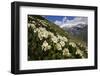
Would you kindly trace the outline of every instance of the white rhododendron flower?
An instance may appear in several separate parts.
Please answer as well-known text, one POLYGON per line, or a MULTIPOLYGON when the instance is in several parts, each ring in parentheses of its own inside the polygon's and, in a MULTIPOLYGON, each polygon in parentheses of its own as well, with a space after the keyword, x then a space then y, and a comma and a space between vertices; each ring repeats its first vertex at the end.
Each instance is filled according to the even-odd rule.
POLYGON ((57 50, 62 50, 62 48, 60 44, 58 42, 56 45, 57 50))
POLYGON ((33 24, 31 24, 32 28, 35 29, 37 27, 33 24))
POLYGON ((63 40, 62 36, 58 35, 57 36, 59 40, 63 40))
POLYGON ((47 38, 48 38, 48 32, 46 31, 42 32, 38 32, 39 39, 40 38, 44 38, 42 37, 47 38))
POLYGON ((69 49, 68 48, 64 48, 63 53, 64 56, 71 56, 70 52, 69 54, 69 49))
POLYGON ((40 27, 39 28, 39 32, 43 32, 46 31, 46 28, 40 27))
POLYGON ((68 39, 65 37, 63 37, 63 41, 68 42, 68 39))
POLYGON ((45 28, 41 27, 38 28, 34 30, 34 32, 38 32, 38 36, 41 41, 43 38, 43 37, 46 38, 48 38, 48 32, 45 28))
POLYGON ((42 45, 42 50, 47 51, 45 50, 51 49, 51 46, 49 45, 48 44, 46 40, 45 40, 42 45))
POLYGON ((34 29, 37 27, 33 24, 29 23, 28 22, 28 27, 30 27, 30 26, 34 29))
POLYGON ((74 54, 79 55, 82 57, 83 55, 80 49, 77 49, 76 53, 74 54))
POLYGON ((49 44, 47 48, 50 49, 51 49, 51 46, 49 44))
POLYGON ((70 42, 69 45, 73 46, 71 47, 76 47, 76 44, 74 42, 70 42))
POLYGON ((54 36, 50 39, 55 43, 59 42, 58 41, 57 37, 55 36, 54 36))
POLYGON ((68 39, 67 38, 63 36, 63 37, 59 35, 57 35, 58 39, 61 41, 68 42, 68 39))
POLYGON ((60 41, 61 46, 64 47, 65 46, 65 42, 64 41, 60 41))
POLYGON ((34 24, 37 22, 33 21, 31 22, 34 24))
POLYGON ((31 17, 30 15, 29 18, 33 19, 32 15, 31 17))

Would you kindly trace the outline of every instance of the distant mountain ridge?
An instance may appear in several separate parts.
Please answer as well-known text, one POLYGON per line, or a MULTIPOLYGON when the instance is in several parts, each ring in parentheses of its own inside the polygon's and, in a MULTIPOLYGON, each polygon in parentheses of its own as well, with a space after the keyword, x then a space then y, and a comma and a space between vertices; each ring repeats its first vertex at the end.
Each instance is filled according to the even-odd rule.
POLYGON ((71 34, 71 35, 84 41, 87 42, 87 38, 88 34, 87 36, 88 32, 88 25, 86 24, 76 24, 78 25, 74 25, 74 26, 69 28, 68 26, 67 28, 68 25, 64 27, 62 27, 65 31, 71 34))

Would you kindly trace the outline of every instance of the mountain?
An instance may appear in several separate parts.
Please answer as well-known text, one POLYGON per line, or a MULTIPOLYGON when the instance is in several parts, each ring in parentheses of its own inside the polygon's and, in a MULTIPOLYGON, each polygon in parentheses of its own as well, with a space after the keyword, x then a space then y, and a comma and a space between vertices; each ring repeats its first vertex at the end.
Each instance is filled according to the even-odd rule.
POLYGON ((83 41, 87 43, 87 38, 88 34, 87 36, 88 32, 88 25, 86 24, 76 24, 78 25, 73 25, 75 26, 68 28, 70 27, 64 26, 66 27, 61 27, 72 36, 83 41))
MULTIPOLYGON (((68 30, 65 31, 65 28, 68 29, 66 27, 63 29, 57 25, 44 18, 43 16, 37 15, 28 15, 28 58, 29 62, 31 60, 46 60, 61 59, 77 59, 88 58, 88 56, 87 45, 83 43, 84 41, 74 38, 69 32, 72 28, 68 31, 68 30)), ((75 28, 81 29, 79 25, 77 26, 79 27, 73 27, 73 29, 77 29, 75 28)))

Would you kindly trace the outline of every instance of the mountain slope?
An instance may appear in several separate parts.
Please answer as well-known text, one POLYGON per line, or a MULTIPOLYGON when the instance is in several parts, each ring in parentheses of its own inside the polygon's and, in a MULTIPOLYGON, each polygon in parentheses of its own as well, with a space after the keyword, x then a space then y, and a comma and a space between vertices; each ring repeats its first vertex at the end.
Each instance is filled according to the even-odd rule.
POLYGON ((88 34, 87 36, 88 33, 87 28, 88 30, 88 26, 85 24, 77 24, 79 25, 75 25, 75 26, 70 28, 64 27, 62 28, 72 36, 85 42, 86 44, 87 42, 87 38, 88 34))
POLYGON ((87 58, 87 48, 88 47, 84 46, 83 45, 80 41, 80 43, 71 38, 69 33, 64 31, 64 30, 60 28, 60 27, 44 18, 42 16, 36 15, 28 15, 28 60, 44 60, 59 59, 72 59, 83 58, 87 58))

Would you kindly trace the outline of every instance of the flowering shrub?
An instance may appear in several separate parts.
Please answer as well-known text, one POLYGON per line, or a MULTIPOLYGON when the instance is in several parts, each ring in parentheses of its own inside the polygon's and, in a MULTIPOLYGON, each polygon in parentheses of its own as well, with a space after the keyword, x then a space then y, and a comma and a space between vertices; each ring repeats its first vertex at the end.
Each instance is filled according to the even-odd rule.
POLYGON ((87 54, 86 49, 87 51, 86 47, 83 47, 82 45, 72 41, 71 40, 66 34, 65 36, 66 32, 65 32, 59 27, 55 27, 55 25, 49 23, 49 21, 48 21, 42 17, 40 16, 28 16, 28 60, 42 60, 57 59, 66 59, 71 58, 69 59, 80 58, 87 58, 87 54))
POLYGON ((45 40, 42 45, 42 50, 46 51, 47 50, 48 50, 52 47, 49 45, 48 44, 45 40))

